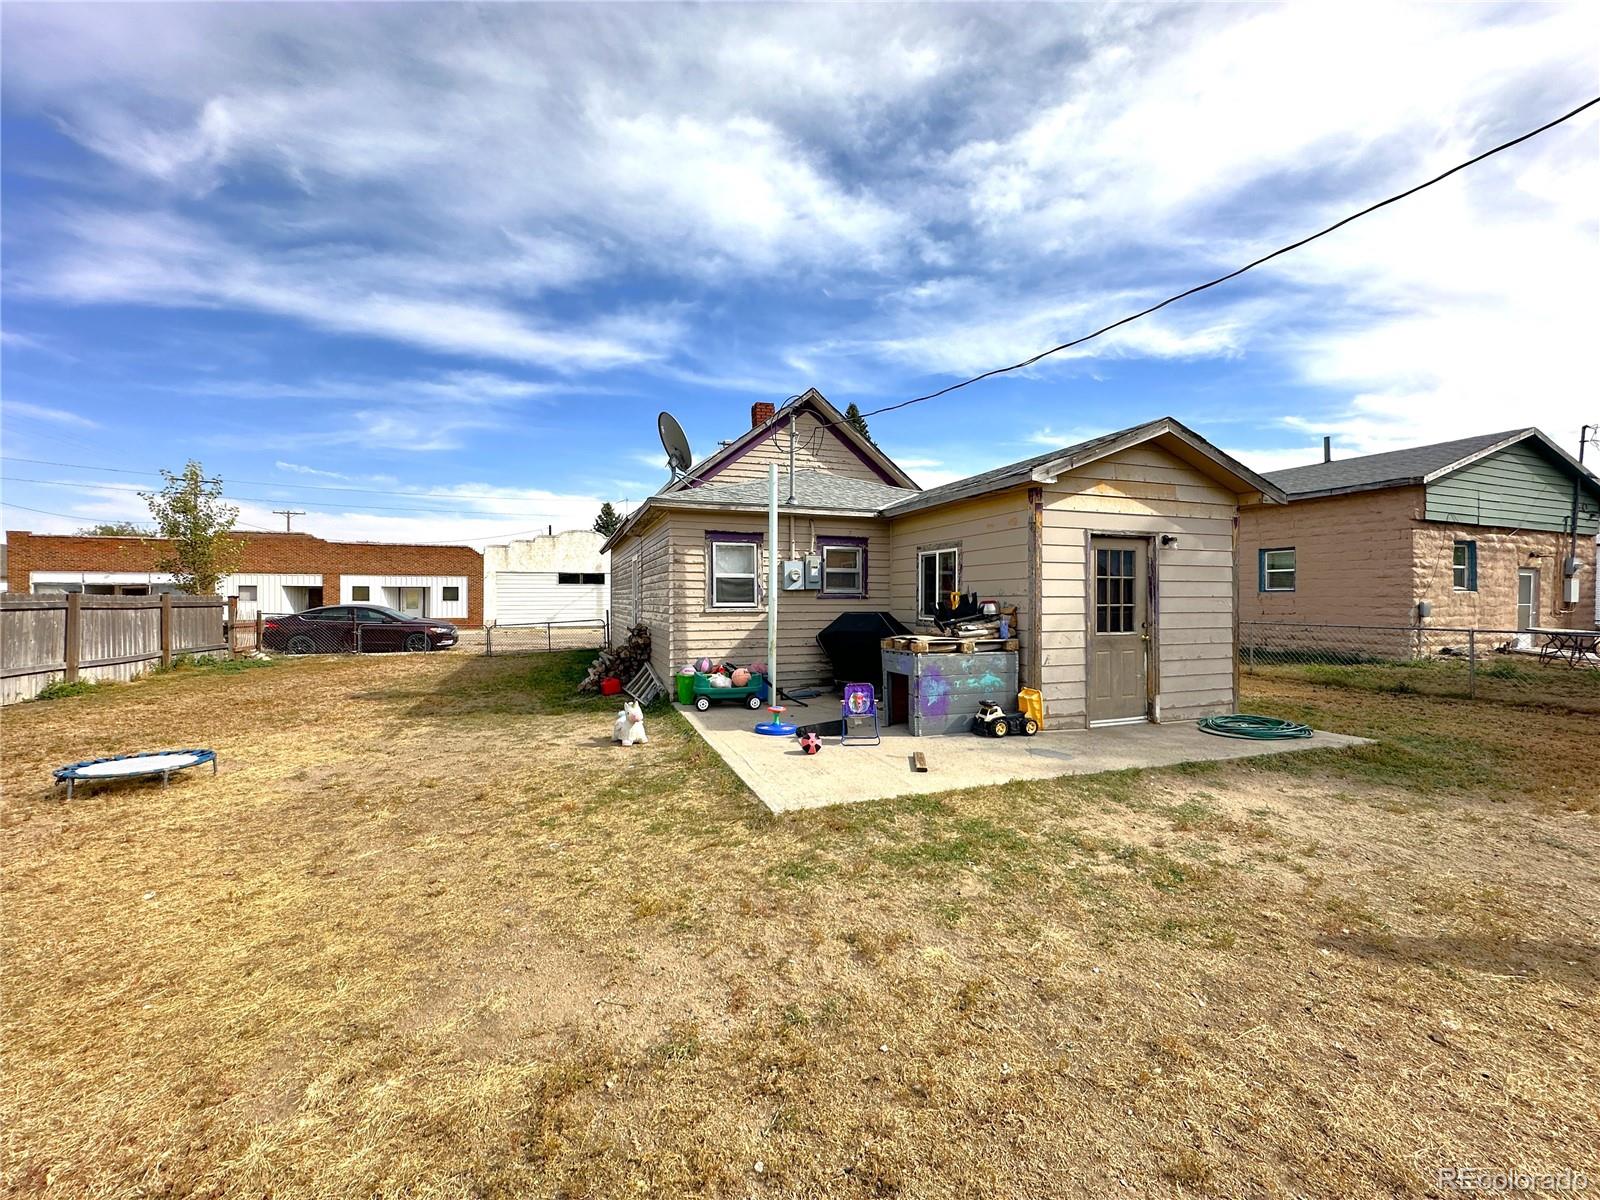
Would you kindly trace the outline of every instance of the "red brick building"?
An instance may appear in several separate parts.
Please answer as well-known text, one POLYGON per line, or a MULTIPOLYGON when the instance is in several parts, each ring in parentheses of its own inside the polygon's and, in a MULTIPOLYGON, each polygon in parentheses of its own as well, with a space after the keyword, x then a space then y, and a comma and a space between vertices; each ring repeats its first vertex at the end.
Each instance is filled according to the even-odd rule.
MULTIPOLYGON (((223 594, 238 596, 242 614, 298 611, 327 604, 370 602, 471 628, 482 625, 483 560, 480 552, 464 546, 328 541, 308 534, 239 532, 236 536, 245 544, 240 570, 223 581, 223 594)), ((26 531, 8 531, 8 577, 10 589, 20 592, 80 591, 95 594, 147 594, 173 590, 171 578, 154 566, 163 549, 161 538, 37 534, 26 531)))

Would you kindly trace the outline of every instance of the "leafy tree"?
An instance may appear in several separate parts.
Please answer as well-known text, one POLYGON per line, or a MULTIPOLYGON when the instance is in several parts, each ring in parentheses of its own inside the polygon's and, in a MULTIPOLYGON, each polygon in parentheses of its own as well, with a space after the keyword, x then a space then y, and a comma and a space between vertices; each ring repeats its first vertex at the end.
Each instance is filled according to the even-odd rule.
POLYGON ((608 538, 615 533, 622 523, 623 519, 622 515, 618 513, 610 502, 606 501, 602 506, 593 524, 593 530, 608 538))
POLYGON ((223 577, 236 571, 242 558, 243 542, 231 534, 238 516, 238 509, 222 500, 222 481, 206 478, 199 463, 190 459, 180 473, 161 470, 165 481, 159 492, 140 494, 151 510, 156 536, 164 539, 165 551, 156 563, 157 569, 171 574, 180 591, 198 595, 216 594, 223 577))
POLYGON ((81 536, 134 536, 142 537, 150 535, 150 529, 141 523, 130 520, 120 520, 99 523, 81 528, 76 532, 81 536))
POLYGON ((845 421, 870 442, 875 443, 871 437, 866 420, 855 402, 850 402, 844 415, 845 421))

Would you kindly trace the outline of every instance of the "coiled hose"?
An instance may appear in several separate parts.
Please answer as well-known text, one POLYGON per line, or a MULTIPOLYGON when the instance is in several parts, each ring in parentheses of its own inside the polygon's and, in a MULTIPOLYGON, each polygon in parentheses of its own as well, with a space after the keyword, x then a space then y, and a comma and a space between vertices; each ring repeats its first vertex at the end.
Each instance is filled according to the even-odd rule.
POLYGON ((1313 731, 1309 726, 1285 720, 1250 714, 1233 713, 1227 715, 1203 718, 1197 723, 1202 731, 1220 736, 1244 739, 1263 740, 1281 740, 1311 737, 1313 731))

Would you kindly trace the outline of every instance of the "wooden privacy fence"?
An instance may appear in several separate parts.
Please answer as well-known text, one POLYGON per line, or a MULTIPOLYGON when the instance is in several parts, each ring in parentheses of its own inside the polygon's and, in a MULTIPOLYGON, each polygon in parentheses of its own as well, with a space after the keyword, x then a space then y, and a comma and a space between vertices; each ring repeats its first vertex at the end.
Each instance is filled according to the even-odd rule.
POLYGON ((52 682, 130 680, 155 665, 169 666, 177 656, 231 653, 230 632, 235 625, 236 599, 176 594, 125 597, 93 595, 5 593, 0 599, 0 705, 32 698, 52 682))

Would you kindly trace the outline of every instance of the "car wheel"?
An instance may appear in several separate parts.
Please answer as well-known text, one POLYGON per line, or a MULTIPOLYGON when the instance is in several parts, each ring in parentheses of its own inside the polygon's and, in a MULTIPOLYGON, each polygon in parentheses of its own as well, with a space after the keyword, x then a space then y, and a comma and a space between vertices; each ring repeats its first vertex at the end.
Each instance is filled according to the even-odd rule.
POLYGON ((304 655, 313 653, 315 649, 313 641, 309 636, 301 634, 290 637, 286 645, 287 652, 293 655, 304 655))
POLYGON ((993 737, 1004 737, 1008 735, 1009 731, 1009 726, 1004 718, 999 718, 994 720, 990 724, 990 731, 993 737))
POLYGON ((748 707, 752 710, 759 711, 763 706, 763 702, 761 698, 758 694, 752 694, 747 701, 748 707))
POLYGON ((710 701, 708 697, 700 696, 694 700, 694 705, 697 710, 704 712, 708 710, 710 706, 710 701))
POLYGON ((412 633, 405 639, 405 649, 410 652, 423 652, 429 650, 429 642, 427 636, 421 633, 412 633))
POLYGON ((1023 732, 1028 736, 1035 736, 1039 730, 1038 722, 1030 718, 1026 720, 1023 725, 1023 732))

